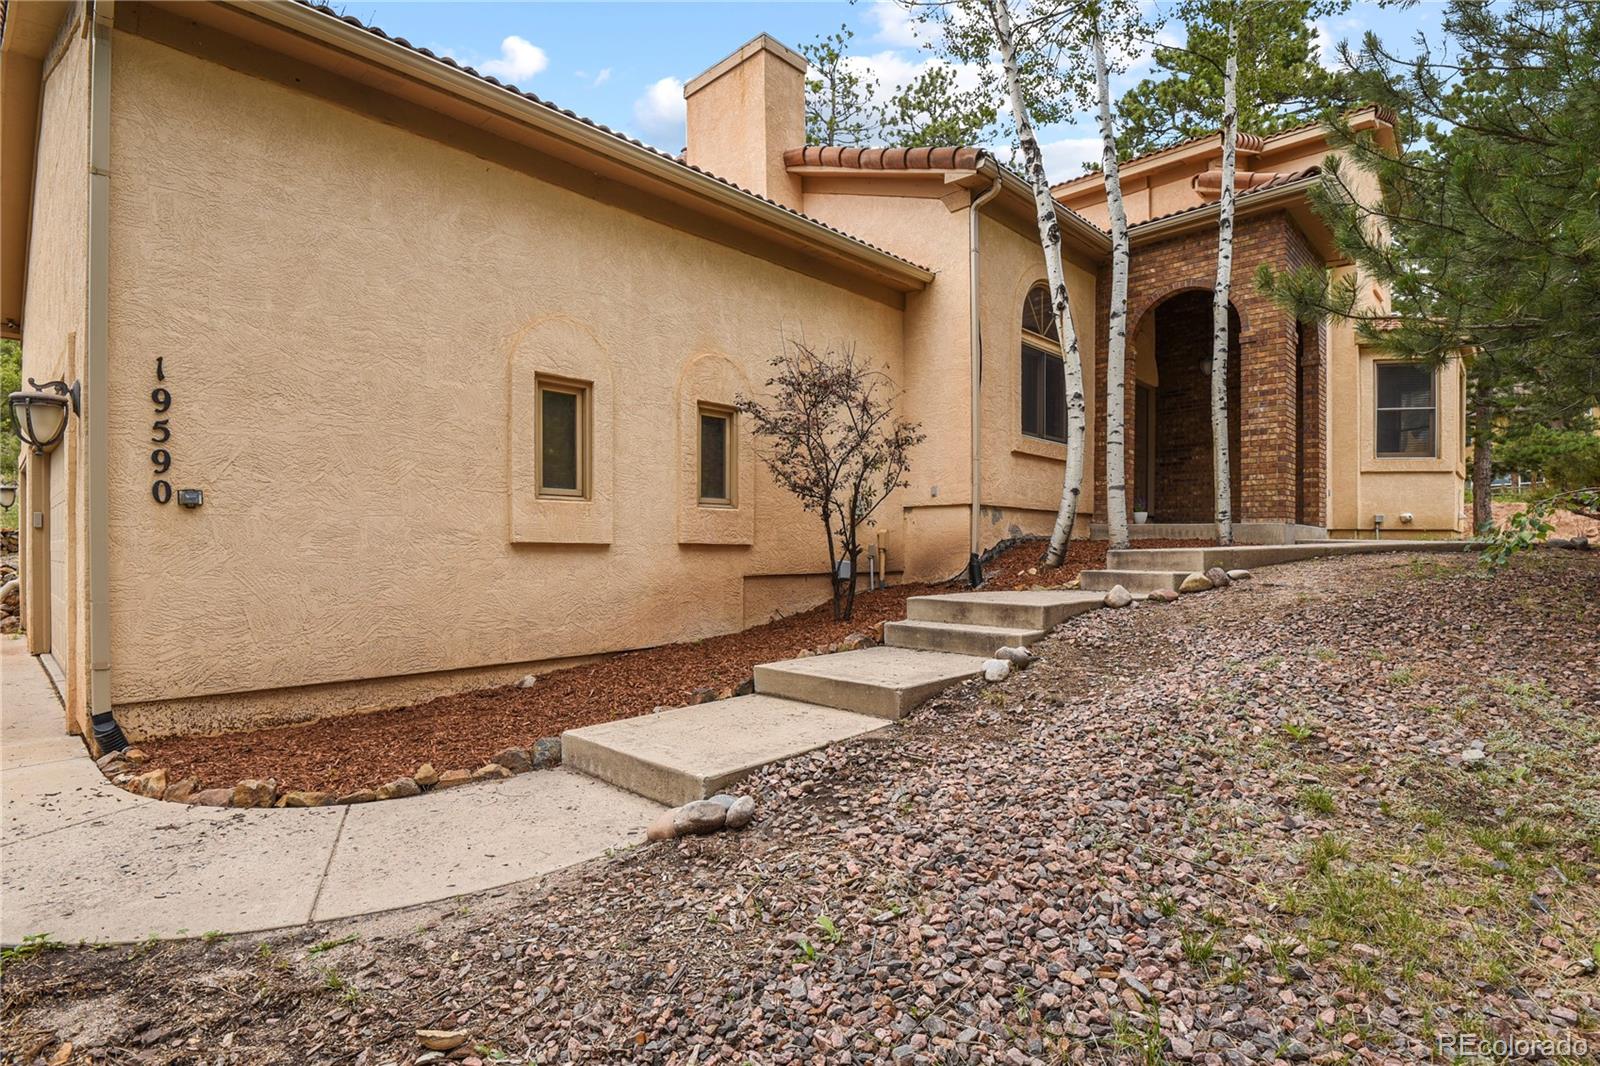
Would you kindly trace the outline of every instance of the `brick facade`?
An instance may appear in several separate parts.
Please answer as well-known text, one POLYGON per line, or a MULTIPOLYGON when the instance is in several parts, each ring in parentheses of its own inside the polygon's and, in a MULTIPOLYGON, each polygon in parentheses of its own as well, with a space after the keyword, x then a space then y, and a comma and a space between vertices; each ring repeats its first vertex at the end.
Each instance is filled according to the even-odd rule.
MULTIPOLYGON (((1317 329, 1302 326, 1255 288, 1254 276, 1261 263, 1290 269, 1321 262, 1286 212, 1244 218, 1236 225, 1232 296, 1237 318, 1230 353, 1230 391, 1230 448, 1235 521, 1325 523, 1325 373, 1317 329)), ((1210 355, 1210 295, 1215 273, 1216 233, 1211 229, 1135 248, 1129 276, 1129 355, 1127 369, 1127 470, 1130 510, 1135 499, 1135 361, 1131 347, 1133 334, 1146 315, 1154 313, 1160 388, 1156 396, 1155 499, 1150 501, 1153 521, 1210 521, 1213 517, 1208 388, 1199 363, 1210 355)), ((1096 322, 1096 390, 1102 404, 1105 398, 1110 285, 1108 267, 1100 270, 1096 322)), ((1098 514, 1105 514, 1104 423, 1094 426, 1098 514)))

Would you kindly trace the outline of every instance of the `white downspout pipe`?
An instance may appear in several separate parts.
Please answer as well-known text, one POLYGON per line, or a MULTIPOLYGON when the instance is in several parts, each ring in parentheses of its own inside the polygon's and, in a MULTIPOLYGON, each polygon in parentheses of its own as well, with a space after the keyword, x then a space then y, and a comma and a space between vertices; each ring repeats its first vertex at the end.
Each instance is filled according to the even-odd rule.
POLYGON ((87 528, 88 550, 88 649, 89 673, 88 709, 92 718, 95 747, 101 752, 126 748, 126 741, 112 714, 110 649, 108 487, 109 446, 108 427, 109 233, 110 97, 113 0, 93 0, 90 47, 88 246, 86 289, 87 330, 83 426, 86 442, 87 528))
POLYGON ((980 552, 981 468, 981 395, 982 361, 980 283, 980 236, 979 232, 980 208, 998 195, 1002 187, 1002 178, 995 175, 989 188, 973 198, 969 208, 969 350, 970 376, 970 507, 968 580, 973 588, 983 583, 980 552))

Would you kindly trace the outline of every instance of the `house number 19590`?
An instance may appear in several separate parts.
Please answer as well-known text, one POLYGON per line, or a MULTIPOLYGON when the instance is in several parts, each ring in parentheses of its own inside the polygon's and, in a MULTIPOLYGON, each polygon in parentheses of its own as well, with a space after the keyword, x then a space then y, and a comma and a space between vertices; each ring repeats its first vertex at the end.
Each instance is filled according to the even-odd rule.
MULTIPOLYGON (((173 492, 171 484, 165 477, 172 465, 171 453, 165 445, 171 440, 168 417, 164 417, 172 405, 172 395, 168 388, 159 384, 150 393, 156 416, 152 426, 152 443, 159 445, 151 451, 150 456, 155 477, 151 487, 152 496, 158 504, 166 504, 171 500, 173 492)), ((155 363, 155 377, 157 382, 165 381, 164 357, 157 357, 155 363)))

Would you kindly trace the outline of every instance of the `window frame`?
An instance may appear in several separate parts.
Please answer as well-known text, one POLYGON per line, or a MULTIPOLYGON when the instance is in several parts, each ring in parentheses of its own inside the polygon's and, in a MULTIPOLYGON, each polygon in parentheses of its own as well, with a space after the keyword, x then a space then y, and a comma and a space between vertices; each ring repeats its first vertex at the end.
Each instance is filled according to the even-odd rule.
POLYGON ((696 466, 695 481, 697 505, 702 507, 737 508, 737 412, 734 408, 712 403, 701 402, 696 405, 695 433, 696 466), (725 497, 708 497, 703 495, 705 451, 704 447, 703 424, 706 418, 721 419, 725 425, 723 449, 723 487, 726 493, 725 497))
POLYGON ((538 374, 535 385, 535 413, 534 468, 537 498, 553 500, 586 500, 590 498, 591 449, 589 440, 592 424, 591 401, 591 387, 590 383, 538 374), (575 489, 546 486, 544 482, 545 465, 543 444, 545 438, 544 395, 547 391, 576 397, 575 440, 577 485, 575 489))
POLYGON ((1373 453, 1376 460, 1435 460, 1439 458, 1439 442, 1440 420, 1438 368, 1403 360, 1373 360, 1373 387, 1374 416, 1373 427, 1373 453), (1419 411, 1429 411, 1429 449, 1424 455, 1405 452, 1385 451, 1381 447, 1382 437, 1381 423, 1384 413, 1399 414, 1419 411), (1430 404, 1426 406, 1385 407, 1381 403, 1382 390, 1381 379, 1384 367, 1426 370, 1429 377, 1430 404))
MULTIPOLYGON (((1030 313, 1039 313, 1032 305, 1038 295, 1042 293, 1048 307, 1048 289, 1042 282, 1031 287, 1024 299, 1022 315, 1021 343, 1018 350, 1020 380, 1018 389, 1020 430, 1024 437, 1058 445, 1067 444, 1065 391, 1063 386, 1061 406, 1061 436, 1056 437, 1049 435, 1049 397, 1051 372, 1054 371, 1059 381, 1063 372, 1061 368, 1050 364, 1052 359, 1059 363, 1065 358, 1058 338, 1030 330, 1027 324, 1030 313), (1030 348, 1045 358, 1045 376, 1040 385, 1043 395, 1035 398, 1039 411, 1039 432, 1027 429, 1030 413, 1029 393, 1028 352, 1030 348)), ((1047 328, 1055 329, 1053 319, 1046 319, 1047 328)))

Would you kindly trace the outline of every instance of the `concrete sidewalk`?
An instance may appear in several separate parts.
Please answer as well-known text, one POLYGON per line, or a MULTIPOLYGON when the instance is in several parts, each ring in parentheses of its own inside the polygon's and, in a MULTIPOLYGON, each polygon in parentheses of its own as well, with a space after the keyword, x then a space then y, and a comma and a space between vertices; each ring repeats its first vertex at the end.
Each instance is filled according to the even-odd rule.
POLYGON ((664 808, 648 800, 565 770, 543 771, 408 799, 343 807, 267 810, 196 807, 132 796, 103 778, 78 738, 64 735, 62 708, 39 662, 27 654, 22 639, 0 638, 0 942, 10 945, 33 933, 46 933, 63 942, 130 942, 149 937, 249 932, 411 906, 532 878, 643 840, 643 829, 664 808))

